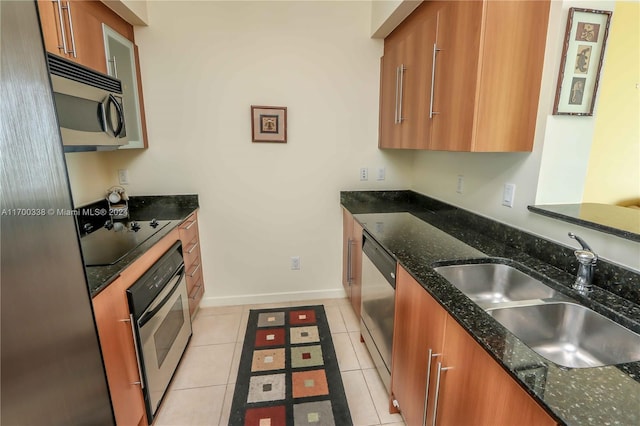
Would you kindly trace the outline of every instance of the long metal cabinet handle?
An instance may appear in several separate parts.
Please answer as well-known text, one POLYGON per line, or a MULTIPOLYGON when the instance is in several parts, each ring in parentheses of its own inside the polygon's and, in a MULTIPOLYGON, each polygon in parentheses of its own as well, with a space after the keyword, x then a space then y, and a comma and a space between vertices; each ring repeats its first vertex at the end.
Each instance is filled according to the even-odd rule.
POLYGON ((352 285, 352 239, 348 237, 347 248, 347 265, 346 276, 348 285, 352 285))
POLYGON ((191 248, 185 251, 189 254, 190 254, 199 246, 199 242, 195 242, 191 247, 191 248))
POLYGON ((401 123, 404 119, 402 116, 403 93, 403 88, 404 72, 406 69, 405 67, 402 63, 400 67, 399 66, 400 71, 399 96, 398 119, 398 123, 401 123))
POLYGON ((66 7, 61 8, 66 9, 69 21, 70 39, 71 37, 72 50, 68 53, 72 53, 74 58, 77 58, 77 54, 74 35, 73 24, 71 10, 70 2, 68 0, 66 3, 66 7))
POLYGON ((194 218, 189 224, 189 225, 183 228, 184 230, 188 230, 197 222, 194 218))
POLYGON ((430 106, 429 119, 433 118, 434 115, 439 113, 433 111, 434 98, 435 80, 436 62, 437 52, 441 50, 437 48, 437 44, 434 42, 433 49, 432 71, 431 80, 430 106))
POLYGON ((53 3, 57 3, 58 15, 60 23, 60 29, 62 41, 62 46, 58 46, 63 50, 64 54, 67 54, 71 52, 69 50, 68 52, 66 37, 66 32, 63 18, 61 0, 53 0, 53 3))
POLYGON ((196 265, 196 266, 190 274, 187 275, 191 278, 193 278, 199 269, 200 269, 201 265, 200 263, 196 265))
POLYGON ((396 77, 395 98, 395 112, 394 110, 395 115, 394 120, 394 124, 398 124, 399 123, 398 116, 398 111, 399 91, 399 67, 396 67, 396 77))
POLYGON ((137 385, 139 384, 143 390, 144 388, 144 383, 142 379, 142 370, 141 365, 140 356, 136 340, 135 328, 133 314, 130 315, 129 319, 124 319, 120 321, 125 322, 129 322, 131 327, 133 342, 136 358, 136 363, 138 371, 139 377, 139 382, 132 382, 131 384, 137 385))
POLYGON ((442 355, 438 353, 434 354, 431 348, 428 351, 428 362, 427 371, 425 395, 423 413, 423 423, 422 421, 423 426, 426 426, 427 418, 428 403, 429 393, 430 381, 432 362, 434 358, 441 356, 442 355))
POLYGON ((439 396, 440 384, 441 375, 442 371, 446 371, 451 369, 454 367, 442 367, 442 363, 438 361, 437 368, 436 386, 435 391, 434 404, 433 411, 432 426, 436 426, 437 412, 439 396))

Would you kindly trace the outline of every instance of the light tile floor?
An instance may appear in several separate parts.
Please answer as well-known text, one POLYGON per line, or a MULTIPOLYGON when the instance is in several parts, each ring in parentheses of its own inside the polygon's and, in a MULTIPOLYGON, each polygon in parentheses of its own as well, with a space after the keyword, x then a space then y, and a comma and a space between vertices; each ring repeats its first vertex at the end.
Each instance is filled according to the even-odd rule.
POLYGON ((322 300, 293 302, 274 304, 232 306, 201 309, 193 323, 193 336, 180 365, 155 418, 154 425, 192 426, 203 425, 227 425, 228 421, 246 326, 250 309, 255 309, 320 304, 324 305, 332 335, 344 386, 354 425, 358 426, 379 425, 400 426, 404 424, 400 415, 388 413, 388 397, 366 348, 360 341, 359 322, 347 299, 324 299, 322 300))

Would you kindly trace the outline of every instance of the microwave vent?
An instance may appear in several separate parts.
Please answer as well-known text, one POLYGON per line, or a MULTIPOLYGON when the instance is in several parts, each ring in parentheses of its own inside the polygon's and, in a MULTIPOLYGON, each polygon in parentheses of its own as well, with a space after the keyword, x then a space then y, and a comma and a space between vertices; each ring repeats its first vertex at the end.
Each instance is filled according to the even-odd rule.
POLYGON ((83 66, 47 52, 47 57, 49 68, 51 74, 70 79, 82 83, 86 84, 115 93, 122 93, 122 85, 120 80, 99 72, 95 71, 83 66))

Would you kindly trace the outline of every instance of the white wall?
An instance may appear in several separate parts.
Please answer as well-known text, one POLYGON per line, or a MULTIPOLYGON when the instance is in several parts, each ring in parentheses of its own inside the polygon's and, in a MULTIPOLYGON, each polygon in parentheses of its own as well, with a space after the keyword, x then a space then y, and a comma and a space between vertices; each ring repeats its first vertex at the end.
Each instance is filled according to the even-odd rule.
POLYGON ((379 38, 383 39, 388 35, 414 10, 424 1, 422 0, 371 0, 371 34, 372 38, 379 38))
POLYGON ((136 40, 139 47, 150 148, 144 153, 120 152, 111 154, 112 168, 129 168, 131 195, 198 193, 201 201, 200 230, 206 291, 204 304, 233 303, 289 298, 289 293, 308 292, 308 297, 341 294, 341 212, 339 206, 339 190, 409 188, 411 153, 387 153, 377 150, 379 63, 383 41, 370 39, 370 2, 190 2, 156 1, 148 3, 150 27, 136 28, 136 40), (250 105, 279 105, 288 107, 288 144, 251 143, 250 105), (370 167, 370 182, 359 182, 359 167, 370 167), (301 256, 301 271, 290 271, 290 256, 301 256), (375 182, 376 167, 386 166, 386 181, 375 182))
POLYGON ((590 146, 593 129, 593 120, 585 117, 552 117, 552 111, 562 46, 569 7, 587 7, 599 9, 613 8, 614 3, 598 1, 566 2, 552 1, 545 61, 534 148, 532 153, 479 154, 474 153, 422 152, 416 154, 412 187, 416 191, 568 246, 576 246, 567 236, 567 232, 572 231, 583 237, 602 258, 640 270, 640 244, 531 213, 527 209, 527 205, 535 204, 539 172, 543 174, 540 183, 566 193, 579 193, 576 203, 581 201, 582 185, 586 172, 586 160, 579 166, 572 166, 570 159, 579 154, 575 144, 579 142, 590 146), (511 208, 500 205, 504 183, 516 183, 515 206, 511 208), (464 175, 464 193, 456 193, 457 175, 464 175), (579 188, 567 183, 580 181, 579 188), (586 136, 581 139, 576 136, 569 138, 569 134, 586 136))

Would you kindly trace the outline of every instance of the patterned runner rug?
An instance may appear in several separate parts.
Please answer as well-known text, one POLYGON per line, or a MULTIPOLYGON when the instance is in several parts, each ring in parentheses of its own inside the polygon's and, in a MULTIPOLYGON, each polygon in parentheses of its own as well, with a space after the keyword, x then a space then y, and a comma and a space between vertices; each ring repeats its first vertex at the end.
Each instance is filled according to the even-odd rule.
POLYGON ((330 331, 323 305, 273 309, 251 310, 249 316, 232 404, 229 425, 236 426, 283 426, 287 425, 346 426, 353 424, 348 407, 330 331))

